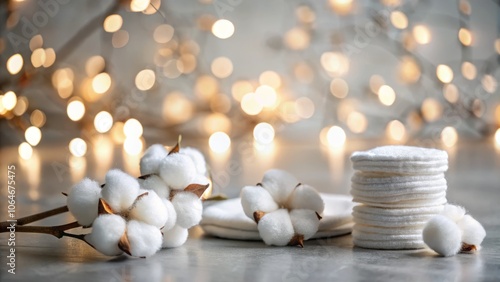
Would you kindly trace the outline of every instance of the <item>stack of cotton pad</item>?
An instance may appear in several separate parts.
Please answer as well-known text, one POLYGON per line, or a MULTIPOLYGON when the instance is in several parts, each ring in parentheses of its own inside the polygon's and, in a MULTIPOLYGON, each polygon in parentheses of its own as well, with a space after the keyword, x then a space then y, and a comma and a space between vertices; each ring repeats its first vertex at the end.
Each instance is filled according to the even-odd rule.
POLYGON ((447 186, 444 174, 448 167, 448 157, 446 152, 440 150, 406 146, 384 146, 361 152, 354 152, 351 157, 353 167, 356 171, 352 179, 351 193, 355 202, 362 203, 353 209, 353 216, 355 224, 352 232, 354 244, 360 247, 380 249, 408 249, 423 248, 422 230, 426 222, 434 216, 442 211, 446 200, 446 192, 447 186))

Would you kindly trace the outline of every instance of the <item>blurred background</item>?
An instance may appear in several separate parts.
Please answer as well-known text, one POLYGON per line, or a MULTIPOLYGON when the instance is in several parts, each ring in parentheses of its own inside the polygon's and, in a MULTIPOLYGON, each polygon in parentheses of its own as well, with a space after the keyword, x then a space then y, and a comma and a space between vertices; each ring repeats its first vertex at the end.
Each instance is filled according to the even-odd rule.
MULTIPOLYGON (((328 187, 337 182, 336 192, 348 193, 349 154, 354 150, 384 144, 406 144, 447 149, 452 161, 454 152, 461 143, 492 147, 498 155, 500 151, 500 97, 498 88, 500 55, 500 1, 360 0, 289 1, 201 0, 197 1, 93 0, 13 0, 0 2, 0 151, 4 162, 17 162, 25 169, 27 186, 38 187, 41 178, 54 178, 65 187, 87 175, 102 181, 107 170, 116 166, 138 175, 138 160, 150 144, 174 145, 178 135, 182 135, 184 144, 199 147, 212 165, 215 189, 231 196, 237 195, 239 185, 257 182, 265 169, 275 166, 288 168, 314 184, 328 187)), ((33 201, 39 191, 33 188, 33 201)))

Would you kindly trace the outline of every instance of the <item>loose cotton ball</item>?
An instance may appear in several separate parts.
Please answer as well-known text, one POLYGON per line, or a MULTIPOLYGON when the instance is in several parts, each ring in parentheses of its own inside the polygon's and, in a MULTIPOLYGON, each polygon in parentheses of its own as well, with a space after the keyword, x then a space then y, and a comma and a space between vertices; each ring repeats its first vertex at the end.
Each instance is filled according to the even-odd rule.
POLYGON ((96 218, 92 226, 92 232, 85 236, 85 240, 91 244, 94 248, 100 252, 105 255, 112 256, 119 255, 123 253, 118 246, 120 239, 125 232, 126 228, 126 221, 120 216, 112 214, 104 214, 96 218))
POLYGON ((279 209, 279 210, 269 213, 263 216, 258 223, 258 227, 259 233, 265 243, 269 245, 286 246, 294 236, 294 229, 290 217, 288 210, 284 209, 279 209))
POLYGON ((486 232, 482 225, 470 215, 465 215, 457 224, 462 231, 462 242, 469 245, 473 245, 476 250, 479 250, 482 242, 486 235, 486 232))
POLYGON ((106 183, 101 192, 103 198, 111 207, 115 212, 120 211, 126 210, 133 204, 137 197, 140 189, 137 179, 117 169, 114 169, 109 171, 106 175, 106 183))
POLYGON ((179 190, 185 189, 192 181, 196 174, 196 169, 194 164, 190 157, 179 153, 175 153, 168 156, 163 159, 160 166, 160 176, 170 188, 174 189, 179 190))
POLYGON ((154 226, 135 220, 130 220, 127 225, 127 237, 130 244, 130 255, 138 257, 147 257, 152 255, 156 253, 161 247, 163 238, 160 230, 154 226))
POLYGON ((162 144, 154 144, 148 148, 143 156, 140 161, 140 171, 142 175, 158 173, 160 164, 162 159, 166 157, 168 153, 162 144))
POLYGON ((453 256, 459 252, 462 244, 461 237, 461 232, 457 224, 447 217, 442 215, 437 215, 430 220, 425 226, 423 230, 423 239, 426 245, 438 253, 443 256, 453 256))
POLYGON ((176 194, 172 200, 172 203, 175 209, 177 216, 177 220, 176 224, 184 228, 189 228, 197 224, 201 221, 203 208, 201 200, 193 193, 189 192, 181 192, 176 194))
POLYGON ((185 228, 175 225, 173 228, 167 231, 163 231, 163 239, 162 248, 173 248, 178 247, 184 244, 186 241, 188 237, 188 230, 185 228))
POLYGON ((88 178, 86 178, 71 188, 68 194, 67 203, 68 208, 70 212, 74 215, 80 225, 84 226, 89 226, 94 221, 98 214, 98 207, 99 199, 101 196, 101 190, 100 186, 97 182, 92 180, 88 178))

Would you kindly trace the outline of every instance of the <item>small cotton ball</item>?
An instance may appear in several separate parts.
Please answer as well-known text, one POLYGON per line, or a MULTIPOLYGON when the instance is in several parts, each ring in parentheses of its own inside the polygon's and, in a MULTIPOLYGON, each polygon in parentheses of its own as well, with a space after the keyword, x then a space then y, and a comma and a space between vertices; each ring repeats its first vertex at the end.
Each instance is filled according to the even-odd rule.
POLYGON ((447 217, 442 215, 437 215, 430 220, 425 226, 423 230, 423 239, 426 245, 438 253, 443 256, 452 256, 458 253, 461 247, 461 232, 457 224, 447 217))
POLYGON ((175 209, 177 216, 177 220, 176 224, 184 228, 189 228, 196 225, 201 221, 203 208, 201 200, 193 193, 189 192, 178 192, 171 201, 175 209))
POLYGON ((279 207, 269 193, 269 192, 262 187, 258 186, 247 186, 242 189, 240 194, 242 207, 246 215, 253 220, 254 218, 253 214, 257 211, 261 211, 267 213, 277 210, 279 207))
POLYGON ((186 241, 188 237, 188 230, 185 228, 175 225, 173 228, 167 231, 163 231, 163 239, 162 248, 173 248, 178 247, 184 244, 186 241))
POLYGON ((323 200, 317 191, 312 187, 308 185, 300 185, 295 189, 290 197, 288 202, 288 206, 294 209, 307 209, 312 210, 320 214, 324 211, 324 204, 323 200))
POLYGON ((160 198, 168 198, 170 195, 170 190, 166 183, 158 176, 156 175, 151 175, 142 181, 141 186, 143 189, 150 190, 154 191, 160 198))
POLYGON ((138 195, 140 187, 137 179, 117 169, 109 171, 106 175, 106 183, 101 192, 103 198, 110 206, 114 212, 119 212, 127 210, 134 202, 138 195))
POLYGON ((449 218, 455 222, 457 222, 463 218, 466 212, 464 208, 460 206, 451 204, 446 204, 441 214, 449 218))
POLYGON ((192 181, 196 174, 196 169, 194 164, 190 157, 182 154, 176 153, 164 158, 160 166, 160 176, 167 184, 171 189, 181 190, 185 189, 192 181))
POLYGON ((163 145, 159 144, 154 144, 148 148, 143 156, 140 161, 140 171, 142 175, 150 174, 154 174, 159 172, 159 167, 161 162, 168 154, 167 150, 165 149, 163 145))
POLYGON ((123 253, 118 246, 119 241, 126 230, 126 221, 120 216, 112 214, 103 214, 96 218, 92 225, 92 232, 85 236, 85 240, 93 246, 98 251, 105 255, 112 256, 119 255, 123 253))
POLYGON ((156 253, 161 247, 163 239, 161 230, 152 225, 146 224, 146 223, 134 220, 132 220, 127 223, 127 237, 130 244, 130 255, 138 257, 147 257, 152 255, 156 253))
POLYGON ((290 217, 288 210, 284 209, 280 209, 273 212, 267 214, 263 216, 260 220, 258 224, 258 228, 260 236, 267 245, 286 246, 290 241, 294 235, 294 229, 290 217))
POLYGON ((479 250, 482 242, 486 235, 486 232, 482 225, 470 215, 465 215, 457 224, 462 231, 462 242, 467 243, 465 244, 473 245, 479 250))
POLYGON ((135 203, 129 214, 130 218, 161 228, 164 226, 168 218, 168 211, 161 198, 153 191, 140 190, 140 195, 147 192, 147 195, 140 196, 135 203))
POLYGON ((162 230, 163 231, 167 231, 174 227, 175 224, 177 220, 177 215, 174 207, 171 201, 168 200, 164 198, 163 200, 162 198, 163 203, 165 206, 167 210, 168 214, 168 218, 162 230))
POLYGON ((207 171, 207 167, 205 159, 202 153, 197 149, 190 147, 180 148, 180 153, 189 156, 192 160, 195 165, 197 173, 203 175, 205 175, 207 171))
POLYGON ((98 207, 99 199, 101 196, 101 190, 100 186, 97 182, 92 180, 88 178, 86 178, 71 188, 68 194, 67 201, 67 205, 70 212, 74 215, 80 225, 89 226, 96 218, 98 214, 98 207))
POLYGON ((284 205, 292 192, 299 182, 294 176, 287 172, 282 170, 276 169, 271 169, 266 172, 263 177, 262 185, 271 195, 275 201, 279 204, 284 205))
POLYGON ((315 211, 307 209, 294 209, 290 211, 290 216, 294 230, 296 234, 304 235, 304 239, 307 240, 314 236, 318 230, 320 221, 317 216, 315 211))

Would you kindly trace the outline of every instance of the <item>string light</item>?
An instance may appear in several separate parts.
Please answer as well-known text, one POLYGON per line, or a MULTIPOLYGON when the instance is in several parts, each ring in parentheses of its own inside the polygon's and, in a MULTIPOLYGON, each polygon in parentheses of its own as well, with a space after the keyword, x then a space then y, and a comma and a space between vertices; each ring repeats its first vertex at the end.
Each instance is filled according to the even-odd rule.
POLYGON ((349 87, 346 81, 340 78, 336 78, 332 80, 330 84, 330 91, 332 95, 336 97, 341 99, 344 98, 348 95, 349 87))
POLYGON ((149 69, 146 69, 142 70, 136 75, 135 80, 135 84, 138 89, 144 91, 151 89, 154 85, 156 78, 154 71, 149 69))
POLYGON ((497 82, 495 78, 491 75, 487 74, 486 76, 485 74, 481 80, 481 83, 484 90, 489 93, 492 94, 496 91, 497 87, 497 82))
POLYGON ((337 148, 342 147, 345 143, 346 139, 346 135, 344 131, 341 127, 337 126, 334 126, 330 127, 327 133, 327 136, 328 146, 332 148, 337 148))
POLYGON ((43 67, 46 68, 47 68, 53 65, 56 59, 56 54, 54 49, 52 48, 48 48, 44 50, 45 54, 45 60, 43 63, 43 67))
POLYGON ((43 37, 39 34, 37 34, 30 39, 29 43, 29 47, 32 52, 36 49, 39 48, 41 48, 43 45, 43 37))
POLYGON ((420 78, 421 73, 420 68, 420 67, 417 62, 414 58, 408 56, 404 56, 401 60, 399 67, 399 76, 402 81, 406 83, 412 84, 417 82, 420 78))
POLYGON ((436 71, 437 76, 440 81, 444 83, 450 83, 453 79, 454 76, 453 73, 452 69, 448 66, 443 64, 441 64, 437 66, 436 71))
POLYGON ((76 157, 81 157, 85 155, 87 151, 87 144, 83 139, 79 138, 75 138, 71 140, 69 144, 69 149, 71 154, 76 157))
POLYGON ((326 52, 321 55, 320 61, 323 68, 332 76, 339 76, 343 75, 348 72, 349 68, 349 60, 344 54, 335 52, 326 52))
POLYGON ((163 120, 168 124, 179 124, 187 121, 192 118, 195 109, 193 105, 190 100, 188 100, 184 94, 180 92, 172 92, 165 96, 163 103, 162 114, 163 120))
POLYGON ((273 142, 275 135, 275 131, 273 127, 273 126, 268 123, 263 122, 258 124, 254 127, 253 134, 255 141, 256 141, 260 144, 269 144, 273 142))
POLYGON ((475 65, 470 62, 466 61, 462 63, 461 70, 464 77, 469 80, 473 80, 476 76, 477 71, 475 65))
POLYGON ((12 75, 19 73, 23 66, 23 57, 19 54, 14 54, 7 60, 6 65, 8 72, 12 75))
POLYGON ((418 44, 424 45, 429 43, 431 40, 431 34, 429 28, 423 25, 415 25, 413 28, 412 33, 413 31, 413 36, 418 44))
POLYGON ((347 118, 347 125, 352 132, 355 133, 361 133, 365 131, 367 127, 368 123, 368 122, 364 114, 354 111, 349 114, 347 118))
POLYGON ((133 137, 127 137, 124 142, 123 145, 124 151, 129 155, 134 156, 138 155, 142 152, 143 148, 143 143, 141 140, 141 139, 133 137))
POLYGON ((26 142, 22 142, 19 146, 18 148, 18 152, 20 157, 25 160, 29 160, 32 156, 33 154, 33 150, 31 146, 26 142))
MULTIPOLYGON (((26 111, 28 107, 28 99, 25 97, 18 97, 17 102, 13 110, 12 110, 13 112, 16 116, 20 116, 24 114, 26 111)), ((0 98, 0 100, 3 100, 3 98, 0 98)), ((2 106, 3 108, 3 105, 2 106)))
POLYGON ((456 103, 459 99, 459 94, 458 89, 456 86, 456 85, 449 83, 451 84, 446 84, 443 88, 443 95, 446 100, 451 103, 456 103))
POLYGON ((244 112, 249 115, 256 115, 260 113, 263 109, 263 105, 261 104, 259 100, 256 96, 255 93, 251 92, 244 95, 241 101, 241 107, 244 112))
POLYGON ((44 126, 46 121, 46 117, 44 113, 40 110, 37 109, 33 111, 30 116, 30 121, 32 125, 37 127, 40 128, 44 126))
POLYGON ((37 68, 41 67, 44 63, 46 59, 45 50, 42 48, 36 48, 32 53, 31 58, 31 62, 33 66, 33 67, 37 68))
POLYGON ((198 77, 195 83, 195 92, 197 96, 201 99, 205 101, 207 101, 214 97, 218 92, 219 90, 219 86, 218 82, 214 77, 207 75, 203 75, 198 77))
POLYGON ((230 148, 231 144, 231 140, 227 134, 223 132, 215 132, 210 136, 209 141, 209 146, 212 151, 216 153, 221 153, 225 152, 230 148))
POLYGON ((146 10, 150 3, 150 0, 131 0, 130 4, 130 8, 132 12, 142 12, 142 11, 146 10))
POLYGON ((262 85, 267 85, 273 87, 274 89, 278 89, 281 85, 281 78, 279 74, 273 71, 265 71, 261 73, 259 77, 259 83, 262 85))
POLYGON ((233 35, 235 30, 234 26, 232 22, 226 19, 219 19, 213 24, 212 29, 212 33, 217 37, 221 39, 225 39, 229 38, 233 35))
POLYGON ((396 96, 394 91, 393 88, 387 85, 383 85, 379 88, 378 93, 378 97, 381 103, 386 106, 391 106, 395 101, 396 96))
POLYGON ((471 31, 465 28, 460 28, 458 35, 459 41, 465 46, 470 46, 472 43, 472 36, 471 31))
POLYGON ((292 50, 303 50, 307 48, 309 46, 310 42, 310 38, 309 34, 304 28, 298 27, 294 27, 285 33, 284 38, 284 42, 286 46, 292 50))
POLYGON ((123 47, 126 46, 129 40, 129 33, 125 30, 121 29, 114 33, 113 34, 112 39, 112 43, 113 47, 118 49, 123 47))
POLYGON ((441 133, 441 139, 443 143, 446 147, 453 147, 456 143, 458 139, 458 135, 456 129, 453 127, 448 126, 443 129, 441 133))
POLYGON ((398 120, 393 120, 388 123, 388 124, 386 128, 387 135, 392 139, 396 141, 402 141, 404 138, 406 134, 406 130, 404 125, 398 120))
POLYGON ((311 118, 314 114, 315 110, 315 106, 312 100, 307 97, 300 97, 302 98, 298 98, 295 102, 296 108, 296 112, 299 117, 305 119, 311 118))
POLYGON ((264 107, 269 108, 273 108, 277 106, 277 94, 275 90, 271 87, 267 85, 260 85, 256 90, 254 94, 255 97, 258 102, 264 107))
POLYGON ((67 108, 67 114, 69 118, 73 121, 78 121, 83 118, 83 117, 85 113, 85 107, 83 103, 78 99, 76 98, 74 99, 68 103, 67 108))
POLYGON ((369 84, 370 89, 373 93, 378 95, 378 92, 381 86, 385 84, 385 81, 382 76, 378 75, 373 75, 370 77, 369 84))
MULTIPOLYGON (((98 55, 94 56, 93 56, 88 59, 87 60, 85 64, 85 69, 86 73, 89 77, 93 77, 100 73, 104 70, 105 66, 105 61, 103 57, 98 55)), ((73 80, 73 74, 71 70, 72 69, 65 69, 71 71, 71 78, 67 77, 71 80, 73 80)))
POLYGON ((156 27, 153 34, 153 37, 156 42, 159 43, 163 44, 168 42, 173 38, 174 32, 174 28, 171 26, 167 24, 163 24, 156 27))
POLYGON ((403 12, 399 11, 393 11, 390 16, 391 23, 397 28, 399 29, 403 29, 407 28, 408 24, 408 19, 406 15, 403 12))
POLYGON ((441 117, 443 109, 442 108, 441 103, 437 100, 433 98, 426 98, 423 102, 421 108, 422 114, 424 119, 428 122, 433 122, 437 120, 441 117))
POLYGON ((241 80, 234 82, 231 89, 232 96, 236 101, 240 102, 245 94, 249 93, 254 91, 254 88, 250 82, 245 80, 241 80))
POLYGON ((94 126, 97 132, 101 133, 105 133, 109 131, 113 125, 113 118, 110 113, 109 113, 105 111, 101 111, 95 116, 94 121, 94 126))
POLYGON ((500 147, 500 128, 496 130, 495 137, 496 145, 500 147))
POLYGON ((211 68, 212 73, 217 77, 220 78, 225 78, 229 76, 230 76, 233 71, 233 65, 230 59, 226 57, 218 57, 212 61, 211 68))
POLYGON ((329 0, 328 2, 330 6, 333 11, 340 15, 346 15, 350 13, 352 11, 353 7, 353 0, 329 0))
POLYGON ((38 127, 32 126, 31 126, 25 130, 25 138, 28 143, 32 146, 34 146, 38 145, 41 139, 42 135, 41 131, 38 127))

